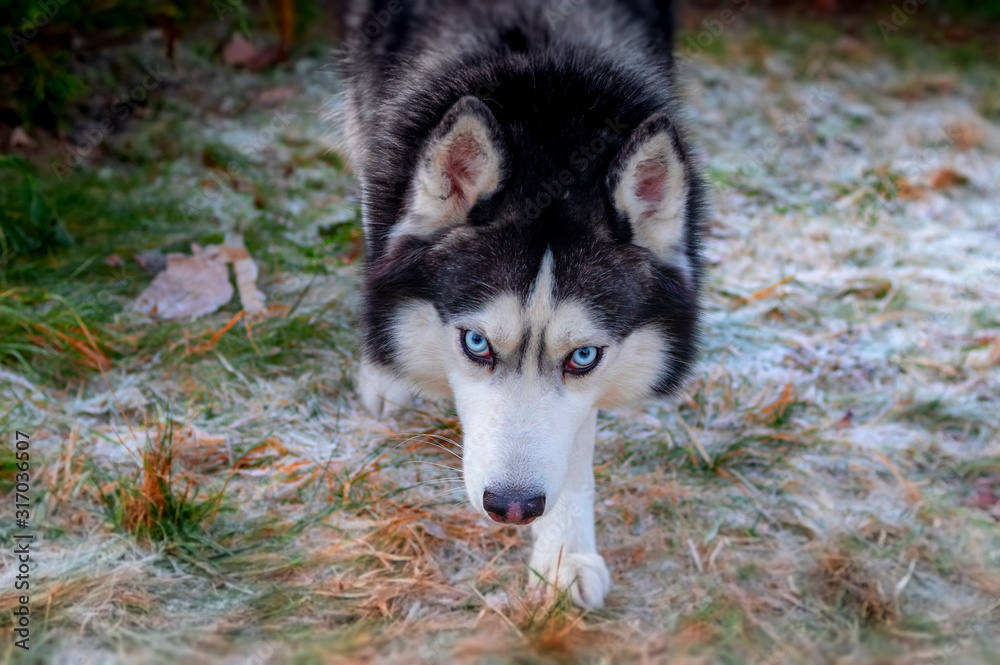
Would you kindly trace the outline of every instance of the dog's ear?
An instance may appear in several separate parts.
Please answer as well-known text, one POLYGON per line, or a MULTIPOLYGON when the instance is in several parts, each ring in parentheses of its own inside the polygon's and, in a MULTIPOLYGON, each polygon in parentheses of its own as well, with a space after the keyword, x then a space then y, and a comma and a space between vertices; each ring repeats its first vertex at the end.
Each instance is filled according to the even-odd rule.
POLYGON ((501 185, 505 163, 502 134, 498 123, 488 107, 477 97, 468 96, 459 100, 447 113, 425 143, 410 189, 407 209, 392 235, 428 235, 445 226, 464 221, 477 200, 494 194, 501 185))
POLYGON ((612 162, 608 176, 608 190, 615 208, 631 229, 633 243, 651 250, 658 259, 679 269, 685 276, 690 277, 690 266, 686 252, 686 222, 691 174, 687 156, 675 126, 665 113, 658 113, 645 120, 633 133, 624 147, 612 162))

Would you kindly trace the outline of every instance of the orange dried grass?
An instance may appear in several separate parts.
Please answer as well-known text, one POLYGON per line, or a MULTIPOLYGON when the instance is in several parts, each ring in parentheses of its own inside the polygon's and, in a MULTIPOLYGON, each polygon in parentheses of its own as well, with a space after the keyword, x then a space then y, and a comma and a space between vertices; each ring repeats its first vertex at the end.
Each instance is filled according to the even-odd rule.
POLYGON ((160 435, 142 451, 142 460, 141 477, 138 493, 130 493, 124 497, 123 508, 123 525, 130 531, 151 531, 155 525, 166 513, 170 504, 170 477, 173 461, 173 455, 169 441, 169 434, 165 435, 161 426, 160 435))
POLYGON ((885 625, 891 623, 898 618, 898 609, 892 598, 886 595, 875 577, 863 564, 848 553, 841 550, 834 550, 824 554, 819 560, 813 570, 811 576, 823 601, 830 605, 839 605, 855 614, 866 622, 877 625, 885 625))

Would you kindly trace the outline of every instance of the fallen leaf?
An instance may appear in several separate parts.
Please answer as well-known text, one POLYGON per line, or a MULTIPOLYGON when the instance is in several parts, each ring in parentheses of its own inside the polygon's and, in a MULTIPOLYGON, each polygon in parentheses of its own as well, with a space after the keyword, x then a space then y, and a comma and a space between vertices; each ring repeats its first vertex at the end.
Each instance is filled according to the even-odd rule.
POLYGON ((930 181, 930 185, 934 190, 939 190, 967 184, 969 179, 959 172, 952 168, 947 167, 939 169, 932 174, 930 181))
POLYGON ((279 45, 273 45, 261 48, 257 48, 237 32, 223 48, 222 59, 225 64, 236 67, 242 67, 254 71, 270 66, 284 59, 288 55, 279 45))
POLYGON ((260 106, 272 106, 284 101, 296 94, 300 91, 300 87, 293 85, 281 86, 267 89, 258 93, 253 97, 253 101, 260 106))
POLYGON ((894 92, 898 97, 908 101, 914 101, 932 96, 940 96, 952 94, 958 91, 958 83, 954 77, 946 75, 921 75, 897 88, 894 92))
POLYGON ((963 151, 977 147, 982 144, 985 138, 985 133, 982 127, 978 124, 970 120, 964 119, 949 124, 946 128, 947 133, 956 149, 963 151))
POLYGON ((914 185, 904 178, 900 178, 897 184, 896 193, 900 199, 909 200, 920 200, 924 198, 925 194, 924 189, 917 185, 914 185))
POLYGON ((166 258, 166 267, 141 294, 134 305, 135 311, 163 319, 195 318, 214 312, 231 300, 234 290, 230 283, 226 263, 219 246, 210 246, 203 249, 193 244, 193 255, 169 254, 166 258))
POLYGON ((135 255, 134 260, 139 267, 151 277, 154 277, 166 269, 167 262, 166 258, 162 252, 158 250, 147 250, 135 255))
POLYGON ((287 52, 279 45, 270 45, 259 50, 254 58, 246 64, 246 68, 252 71, 257 71, 271 66, 287 58, 287 52))
POLYGON ((227 234, 223 251, 227 261, 232 263, 241 304, 247 315, 255 317, 265 312, 264 295, 257 289, 256 282, 258 274, 257 266, 247 251, 241 234, 232 233, 227 234))
POLYGON ((31 149, 35 147, 36 143, 27 133, 23 128, 19 126, 13 129, 9 141, 9 145, 11 149, 31 149))
POLYGON ((244 66, 254 58, 257 54, 257 49, 240 34, 236 33, 223 48, 222 59, 225 64, 233 66, 244 66))
POLYGON ((121 256, 116 253, 114 253, 107 256, 103 261, 105 265, 110 267, 117 268, 123 267, 125 263, 121 256))

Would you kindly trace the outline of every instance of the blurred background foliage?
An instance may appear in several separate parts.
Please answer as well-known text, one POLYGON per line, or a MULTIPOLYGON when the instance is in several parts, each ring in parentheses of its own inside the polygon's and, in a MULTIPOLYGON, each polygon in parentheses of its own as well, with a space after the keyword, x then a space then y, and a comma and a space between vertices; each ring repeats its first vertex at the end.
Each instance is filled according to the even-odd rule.
MULTIPOLYGON (((143 68, 136 62, 123 66, 115 61, 114 48, 147 40, 162 48, 164 62, 173 61, 178 42, 198 47, 187 51, 209 59, 221 58, 224 45, 238 32, 258 44, 274 43, 268 67, 284 60, 293 50, 316 47, 326 51, 339 31, 335 21, 345 0, 0 0, 0 149, 17 153, 13 132, 18 128, 50 143, 81 144, 82 127, 109 116, 109 104, 122 80, 133 80, 143 68)), ((749 0, 678 0, 680 33, 694 34, 702 28, 701 22, 735 6, 745 7, 777 25, 787 15, 811 17, 835 32, 866 34, 881 42, 876 25, 905 11, 907 39, 891 40, 905 51, 914 36, 962 53, 961 63, 995 57, 1000 39, 1000 0, 749 0)), ((70 239, 46 206, 35 177, 41 175, 22 160, 9 159, 0 164, 4 192, 0 196, 0 252, 32 253, 66 246, 70 239)), ((120 132, 124 123, 116 123, 111 132, 120 132)))
MULTIPOLYGON (((323 31, 323 22, 338 14, 338 0, 0 0, 0 27, 4 42, 0 47, 0 120, 10 126, 25 125, 55 131, 66 119, 75 100, 87 94, 90 86, 74 73, 75 66, 89 52, 140 38, 144 31, 158 28, 163 34, 168 57, 172 55, 174 44, 194 27, 207 22, 224 23, 228 30, 269 30, 279 33, 281 47, 289 49, 295 39, 311 28, 321 30, 329 36, 335 33, 334 25, 323 31)), ((988 40, 1000 37, 994 26, 1000 19, 1000 0, 908 0, 921 8, 914 17, 928 26, 954 31, 957 25, 968 27, 987 22, 995 24, 982 35, 988 40)), ((859 0, 768 0, 752 3, 755 11, 804 12, 821 15, 864 16, 871 20, 888 19, 895 8, 906 2, 859 0)), ((682 17, 732 5, 726 0, 687 0, 680 3, 682 17)))
MULTIPOLYGON (((91 92, 90 85, 78 75, 79 66, 92 54, 105 48, 137 41, 150 29, 162 32, 167 57, 172 58, 176 42, 199 25, 212 24, 230 35, 236 29, 248 34, 257 30, 277 33, 283 50, 289 49, 293 40, 316 24, 317 6, 323 1, 307 0, 0 0, 0 30, 3 34, 0 59, 0 120, 11 127, 21 124, 56 131, 70 114, 73 102, 91 92)), ((325 2, 331 8, 338 2, 325 2)))
POLYGON ((96 48, 136 37, 138 32, 149 27, 177 28, 204 16, 211 3, 192 0, 172 2, 149 2, 145 0, 3 0, 0 4, 0 26, 6 43, 0 49, 0 87, 10 92, 0 104, 7 124, 22 122, 49 129, 55 129, 70 103, 88 88, 74 72, 73 61, 77 51, 96 48))

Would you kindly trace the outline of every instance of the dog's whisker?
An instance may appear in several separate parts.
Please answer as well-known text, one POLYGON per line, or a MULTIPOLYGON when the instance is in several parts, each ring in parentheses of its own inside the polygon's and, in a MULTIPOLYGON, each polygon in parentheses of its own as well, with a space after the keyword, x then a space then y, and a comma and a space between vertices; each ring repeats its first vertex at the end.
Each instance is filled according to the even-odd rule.
POLYGON ((438 448, 453 455, 459 459, 459 461, 463 459, 461 455, 450 449, 436 442, 432 441, 422 441, 427 445, 438 448))
POLYGON ((448 482, 459 482, 463 481, 463 477, 458 477, 440 478, 417 482, 407 486, 405 489, 410 489, 418 487, 448 482))
POLYGON ((446 436, 432 432, 429 432, 424 435, 431 437, 442 440, 461 449, 463 446, 460 442, 456 441, 456 440, 446 436))
POLYGON ((456 446, 461 450, 463 446, 445 437, 431 433, 419 432, 410 436, 395 446, 392 450, 413 441, 420 441, 425 444, 437 447, 461 459, 461 455, 435 441, 423 440, 423 437, 433 437, 442 439, 456 446))
MULTIPOLYGON (((405 439, 386 451, 386 454, 394 451, 411 442, 420 440, 424 436, 428 436, 424 433, 419 433, 405 439)), ((420 441, 423 443, 438 447, 452 454, 460 459, 462 459, 459 454, 435 442, 427 441, 420 441)))
POLYGON ((462 447, 460 443, 450 438, 443 435, 437 434, 433 432, 422 432, 417 436, 433 439, 442 440, 450 444, 460 448, 462 447))
POLYGON ((402 465, 413 464, 424 464, 428 465, 442 468, 461 473, 462 469, 454 467, 444 464, 433 462, 425 460, 409 460, 402 463, 402 465))
MULTIPOLYGON (((456 487, 436 494, 417 505, 418 508, 422 508, 447 495, 456 493, 460 491, 464 491, 464 487, 456 487)), ((457 502, 445 504, 445 506, 451 508, 461 506, 465 504, 464 499, 457 502)))
POLYGON ((428 432, 414 432, 412 435, 429 437, 442 440, 459 448, 463 447, 460 442, 450 437, 434 432, 428 432))
POLYGON ((461 455, 438 443, 430 441, 423 442, 429 445, 440 449, 453 455, 459 459, 459 461, 463 459, 461 455))

